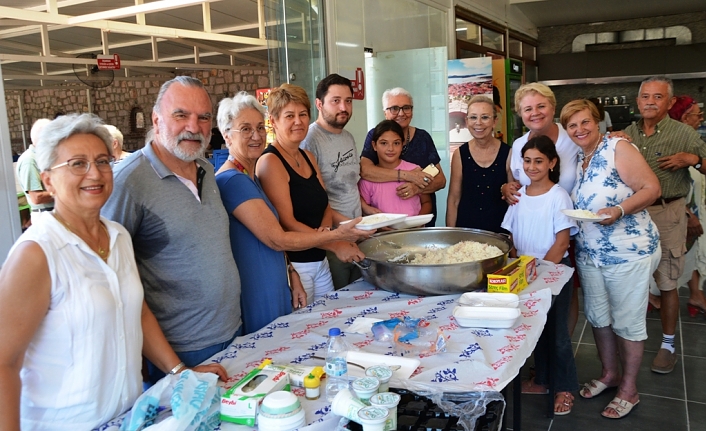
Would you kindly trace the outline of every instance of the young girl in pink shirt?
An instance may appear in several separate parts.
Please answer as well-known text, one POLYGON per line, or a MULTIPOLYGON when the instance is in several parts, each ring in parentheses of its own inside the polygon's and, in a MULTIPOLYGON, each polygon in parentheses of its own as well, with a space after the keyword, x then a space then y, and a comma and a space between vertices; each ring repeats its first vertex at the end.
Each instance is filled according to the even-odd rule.
MULTIPOLYGON (((373 182, 361 179, 358 184, 361 200, 370 206, 374 208, 375 212, 380 212, 400 214, 405 214, 412 216, 423 214, 430 214, 432 210, 431 198, 429 194, 417 194, 409 196, 399 196, 397 189, 399 182, 373 182)), ((378 166, 390 169, 410 171, 416 169, 421 169, 418 165, 410 163, 400 159, 403 146, 404 133, 400 125, 394 121, 384 120, 375 127, 372 138, 372 148, 377 153, 379 160, 378 166)))

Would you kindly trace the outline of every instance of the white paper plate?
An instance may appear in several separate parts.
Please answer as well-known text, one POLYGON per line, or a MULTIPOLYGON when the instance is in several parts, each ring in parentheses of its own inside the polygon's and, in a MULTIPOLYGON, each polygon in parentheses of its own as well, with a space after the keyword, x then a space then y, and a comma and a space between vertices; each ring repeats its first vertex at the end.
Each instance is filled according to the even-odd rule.
POLYGON ((458 306, 454 308, 453 315, 458 324, 463 327, 482 328, 490 328, 494 329, 501 328, 510 328, 514 326, 521 313, 519 308, 499 307, 470 307, 458 306))
MULTIPOLYGON (((389 226, 406 218, 408 216, 405 214, 379 213, 372 215, 363 217, 360 223, 359 222, 356 226, 357 229, 366 230, 372 230, 377 229, 383 227, 389 226)), ((345 224, 351 220, 346 221, 340 223, 345 224)))
MULTIPOLYGON (((420 363, 419 359, 406 357, 393 356, 357 351, 348 351, 347 356, 347 361, 352 362, 367 367, 374 365, 400 365, 399 369, 393 372, 393 378, 404 380, 409 378, 414 372, 420 363)), ((365 370, 353 365, 348 365, 348 373, 350 378, 365 377, 365 370)))
POLYGON ((606 219, 611 216, 605 215, 599 215, 597 214, 593 217, 587 217, 584 215, 579 215, 582 214, 579 210, 572 210, 564 209, 560 211, 566 215, 566 216, 575 220, 581 221, 594 222, 598 222, 606 219))
POLYGON ((395 229, 402 229, 415 227, 422 226, 430 222, 433 217, 433 214, 426 214, 424 215, 412 216, 408 216, 402 221, 389 226, 395 229))

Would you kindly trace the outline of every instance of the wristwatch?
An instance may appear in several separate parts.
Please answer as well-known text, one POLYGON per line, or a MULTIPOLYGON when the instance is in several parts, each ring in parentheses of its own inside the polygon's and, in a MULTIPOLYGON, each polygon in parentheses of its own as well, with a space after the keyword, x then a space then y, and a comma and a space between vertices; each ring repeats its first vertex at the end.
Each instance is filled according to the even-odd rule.
POLYGON ((702 167, 702 160, 699 156, 699 160, 693 167, 698 170, 702 167))

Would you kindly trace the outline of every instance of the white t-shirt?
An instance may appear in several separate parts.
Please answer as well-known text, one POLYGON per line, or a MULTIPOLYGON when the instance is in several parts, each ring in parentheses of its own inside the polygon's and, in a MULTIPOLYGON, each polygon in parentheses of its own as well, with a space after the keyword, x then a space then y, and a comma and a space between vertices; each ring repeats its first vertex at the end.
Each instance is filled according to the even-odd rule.
MULTIPOLYGON (((567 193, 571 193, 576 179, 576 170, 578 155, 580 148, 572 141, 567 133, 560 124, 557 124, 559 131, 557 142, 555 143, 557 152, 560 159, 560 177, 559 184, 567 193)), ((524 186, 529 185, 531 181, 526 175, 523 169, 523 161, 521 151, 528 140, 529 133, 515 140, 512 146, 511 159, 511 164, 510 166, 513 177, 519 181, 524 186)))
POLYGON ((599 130, 601 134, 605 134, 607 130, 608 127, 612 127, 612 123, 610 115, 607 111, 604 111, 604 120, 599 122, 599 130))
MULTIPOLYGON (((509 206, 501 226, 510 232, 518 255, 528 255, 543 259, 556 240, 556 234, 565 229, 570 228, 570 235, 575 235, 578 231, 577 223, 562 213, 561 209, 573 209, 573 203, 568 193, 557 184, 544 194, 537 196, 530 196, 526 194, 526 185, 519 190, 522 196, 517 204, 509 206)), ((568 256, 568 250, 563 256, 568 256)))
POLYGON ((110 234, 110 253, 107 264, 79 238, 67 230, 48 212, 43 212, 38 223, 28 229, 19 239, 9 254, 22 242, 32 241, 40 245, 47 259, 51 281, 50 304, 49 309, 28 347, 20 375, 22 383, 21 400, 21 430, 56 430, 60 431, 91 430, 116 417, 130 408, 142 392, 141 355, 143 337, 141 323, 143 289, 136 266, 131 238, 125 227, 101 217, 110 234))

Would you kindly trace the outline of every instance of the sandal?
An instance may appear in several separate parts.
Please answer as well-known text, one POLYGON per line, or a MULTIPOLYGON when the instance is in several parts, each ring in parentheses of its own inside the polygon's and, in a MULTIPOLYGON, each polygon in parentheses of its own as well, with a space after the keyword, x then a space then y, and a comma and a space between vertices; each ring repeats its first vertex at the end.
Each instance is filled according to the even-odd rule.
POLYGON ((640 403, 639 399, 634 403, 616 397, 606 406, 601 414, 604 417, 611 419, 620 419, 628 415, 635 406, 640 403), (614 410, 618 416, 617 417, 609 416, 608 417, 605 413, 610 410, 614 410))
POLYGON ((587 399, 590 399, 595 397, 603 392, 608 389, 614 388, 615 386, 610 387, 600 381, 596 379, 592 379, 589 383, 585 383, 583 387, 579 392, 580 396, 587 399))
POLYGON ((554 409, 554 414, 558 416, 568 415, 571 411, 573 406, 574 396, 569 392, 557 392, 555 396, 554 409), (559 410, 563 408, 567 410, 559 410))
POLYGON ((535 383, 534 378, 531 378, 522 382, 522 388, 521 393, 524 394, 541 395, 548 394, 548 389, 541 385, 535 383))

